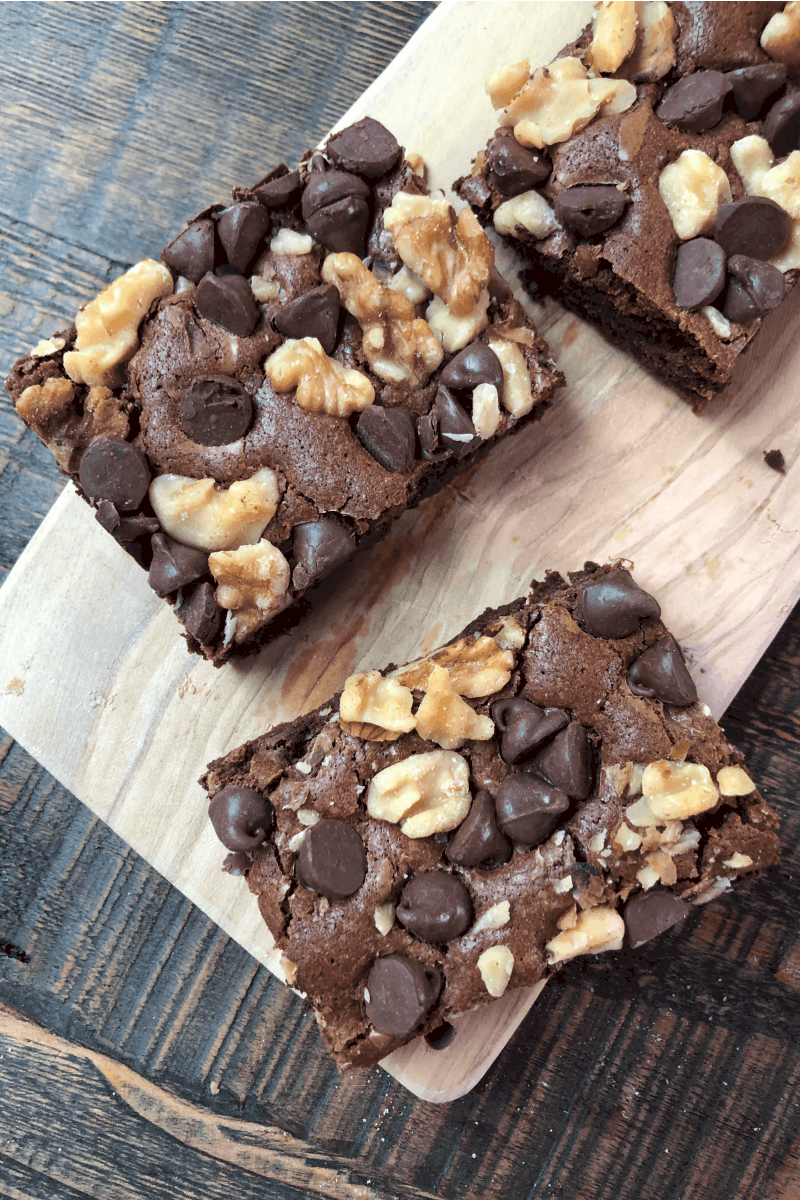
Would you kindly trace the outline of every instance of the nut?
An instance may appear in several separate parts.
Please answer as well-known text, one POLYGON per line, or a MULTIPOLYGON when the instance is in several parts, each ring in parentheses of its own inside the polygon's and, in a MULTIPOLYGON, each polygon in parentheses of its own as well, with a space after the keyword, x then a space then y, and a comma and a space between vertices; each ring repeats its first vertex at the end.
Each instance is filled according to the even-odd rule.
POLYGON ((731 201, 732 197, 729 181, 723 169, 701 150, 688 149, 683 151, 677 159, 662 170, 659 179, 659 193, 666 206, 678 237, 683 240, 691 238, 709 230, 713 225, 719 205, 731 201))
POLYGON ((482 913, 470 930, 471 935, 503 927, 510 921, 510 902, 506 900, 497 903, 482 913))
POLYGON ((509 682, 515 662, 514 655, 511 650, 501 648, 493 638, 482 636, 476 639, 466 637, 403 669, 396 677, 409 688, 425 689, 434 666, 446 666, 454 693, 470 698, 484 697, 502 689, 509 682))
POLYGON ((765 52, 774 60, 792 66, 800 66, 800 1, 791 0, 786 4, 782 13, 777 13, 772 16, 762 32, 760 43, 765 52))
POLYGON ((242 642, 255 630, 266 623, 286 606, 291 573, 289 564, 281 552, 269 542, 263 539, 255 545, 245 545, 235 550, 212 553, 209 557, 209 569, 218 582, 216 601, 222 607, 232 611, 236 623, 234 637, 236 642, 242 642))
POLYGON ((493 218, 494 227, 501 235, 516 236, 521 228, 532 234, 535 239, 539 240, 547 237, 561 227, 551 206, 541 193, 534 189, 522 193, 500 204, 495 211, 493 218))
POLYGON ((264 362, 264 370, 276 391, 286 392, 296 388, 296 401, 302 409, 344 417, 368 407, 374 402, 374 389, 368 378, 357 370, 345 367, 327 355, 317 338, 305 337, 301 339, 289 339, 264 362))
POLYGON ((413 304, 421 303, 429 299, 431 294, 424 282, 418 275, 404 264, 399 271, 389 279, 386 286, 390 289, 404 295, 409 302, 413 304))
POLYGON ((485 986, 490 995, 495 998, 501 997, 507 988, 514 968, 514 957, 510 949, 504 945, 499 945, 488 948, 482 952, 477 961, 477 966, 485 986))
POLYGON ((527 82, 530 74, 530 62, 528 58, 518 63, 502 66, 492 73, 485 85, 485 91, 489 95, 494 109, 502 109, 507 107, 527 82))
POLYGON ((634 49, 624 62, 620 74, 636 83, 656 82, 665 76, 672 68, 676 61, 677 23, 670 7, 664 0, 647 0, 641 8, 634 49))
POLYGON ((371 780, 367 795, 367 809, 370 816, 400 825, 402 832, 410 838, 419 838, 454 829, 466 818, 471 804, 469 785, 469 770, 466 760, 454 751, 437 750, 411 756, 380 771, 371 780))
POLYGON ((731 157, 744 184, 747 195, 761 195, 760 189, 763 177, 773 165, 774 157, 768 142, 762 136, 750 135, 733 143, 730 148, 731 157))
POLYGON ((289 228, 284 227, 279 230, 271 240, 269 248, 273 254, 298 256, 310 253, 314 244, 312 237, 307 234, 303 234, 289 228))
POLYGON ((513 126, 515 138, 524 146, 541 148, 568 140, 574 133, 583 128, 603 109, 608 113, 624 111, 636 101, 636 89, 629 81, 603 78, 589 78, 586 68, 580 59, 569 57, 556 60, 547 67, 539 68, 506 108, 500 122, 504 126, 513 126))
POLYGON ((551 965, 570 959, 580 954, 601 952, 605 950, 619 948, 625 932, 624 920, 616 911, 609 907, 599 906, 585 910, 578 914, 575 924, 562 932, 546 944, 548 960, 551 965))
POLYGON ((384 679, 377 670, 365 673, 355 674, 346 679, 340 705, 340 724, 345 732, 369 740, 390 741, 414 729, 417 722, 411 711, 413 704, 413 693, 394 679, 384 679), (368 733, 358 732, 365 728, 377 731, 368 733))
POLYGON ((413 304, 403 295, 382 284, 355 255, 347 253, 328 254, 321 272, 324 281, 335 285, 348 312, 357 319, 363 332, 362 348, 371 368, 378 377, 388 382, 406 382, 413 387, 420 386, 440 364, 443 356, 442 348, 426 322, 416 316, 413 304))
POLYGON ((721 769, 717 775, 717 784, 722 796, 747 796, 756 790, 755 784, 740 766, 729 766, 721 769))
POLYGON ((276 280, 272 279, 268 279, 258 276, 252 276, 249 281, 251 289, 256 300, 260 302, 266 302, 278 297, 280 293, 280 286, 276 280))
POLYGON ((489 301, 488 290, 486 295, 466 317, 456 317, 439 297, 434 297, 426 311, 426 318, 430 329, 447 353, 454 353, 468 345, 488 324, 487 312, 489 301))
POLYGON ((64 370, 73 381, 94 386, 117 387, 122 381, 121 365, 133 356, 138 346, 138 327, 154 300, 173 293, 172 275, 165 265, 147 258, 137 264, 105 288, 97 297, 78 312, 75 321, 77 332, 76 349, 64 355, 64 370))
POLYGON ((661 880, 658 872, 648 864, 637 872, 636 877, 644 890, 648 890, 661 880))
POLYGON ((472 390, 472 421, 477 434, 482 440, 486 440, 496 433, 500 419, 500 412, 498 394, 495 386, 488 383, 482 383, 472 390))
POLYGON ((500 648, 506 650, 520 650, 524 647, 526 636, 525 631, 512 616, 506 616, 503 620, 500 630, 494 635, 494 639, 500 648))
POLYGON ((645 767, 642 779, 643 799, 626 810, 626 816, 629 822, 638 827, 676 820, 680 821, 711 809, 716 805, 719 795, 710 775, 708 768, 701 764, 685 762, 678 763, 666 760, 659 760, 645 767), (646 819, 648 809, 652 819, 646 819))
POLYGON ((657 874, 662 884, 668 887, 674 885, 677 881, 677 872, 674 861, 667 850, 660 849, 651 852, 646 857, 646 862, 657 874))
POLYGON ((530 412, 534 403, 529 370, 523 353, 516 341, 492 339, 487 342, 500 361, 503 370, 504 384, 503 405, 512 416, 518 419, 530 412))
POLYGON ((613 840, 614 845, 617 846, 622 853, 634 851, 640 847, 642 843, 642 837, 623 822, 615 834, 613 840))
POLYGON ((395 919, 395 904, 388 902, 374 909, 374 923, 379 932, 384 936, 388 935, 393 927, 395 919))
POLYGON ((768 197, 780 205, 794 221, 800 219, 800 151, 794 150, 783 162, 767 171, 762 177, 758 194, 768 197))
POLYGON ((602 830, 595 835, 594 835, 589 844, 589 850, 599 854, 604 849, 606 837, 606 831, 602 830))
POLYGON ((553 883, 553 889, 556 894, 562 894, 571 890, 573 886, 573 882, 572 875, 567 875, 557 880, 553 883))
POLYGON ((33 357, 44 357, 56 353, 64 348, 66 341, 62 338, 52 337, 52 338, 40 340, 28 353, 33 357))
POLYGON ((227 490, 218 491, 213 478, 196 479, 170 474, 158 476, 151 483, 149 493, 152 506, 162 528, 169 536, 186 545, 210 551, 234 550, 244 545, 256 543, 276 511, 280 497, 277 475, 268 468, 262 468, 249 479, 234 482, 227 490))
POLYGON ((631 0, 604 0, 595 18, 593 38, 589 48, 590 61, 594 70, 600 73, 613 74, 633 50, 636 41, 637 23, 636 4, 631 0))
POLYGON ((445 750, 456 750, 466 740, 488 741, 493 737, 495 730, 494 722, 487 716, 480 716, 458 695, 453 690, 449 674, 446 668, 434 665, 427 681, 426 694, 416 714, 417 731, 423 739, 434 741, 445 750))
POLYGON ((28 425, 32 427, 54 454, 59 465, 67 472, 71 469, 73 452, 79 447, 84 447, 98 437, 108 437, 125 441, 129 432, 129 420, 121 402, 108 388, 100 386, 90 388, 84 400, 82 413, 78 410, 76 389, 71 381, 62 377, 49 377, 42 383, 25 389, 16 402, 16 410, 28 425))
POLYGON ((723 861, 723 866, 733 869, 742 869, 753 865, 753 861, 750 857, 739 852, 735 852, 731 859, 723 861))
POLYGON ((724 340, 729 340, 732 336, 732 328, 730 323, 719 310, 712 306, 707 306, 700 310, 703 315, 707 318, 717 336, 724 340))
POLYGON ((422 155, 415 151, 406 151, 405 160, 412 170, 416 174, 424 180, 427 174, 427 168, 422 155))
POLYGON ((281 956, 279 965, 283 972, 286 983, 290 986, 295 985, 298 969, 298 965, 287 957, 281 951, 281 956))

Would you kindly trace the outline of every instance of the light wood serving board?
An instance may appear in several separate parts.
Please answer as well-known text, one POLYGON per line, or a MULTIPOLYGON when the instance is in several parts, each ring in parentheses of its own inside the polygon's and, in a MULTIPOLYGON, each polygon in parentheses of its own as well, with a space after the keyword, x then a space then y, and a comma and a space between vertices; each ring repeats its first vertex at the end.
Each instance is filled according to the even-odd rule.
MULTIPOLYGON (((187 653, 174 617, 149 589, 144 574, 95 523, 91 512, 68 486, 40 527, 0 591, 0 721, 44 766, 255 957, 283 977, 269 934, 243 881, 221 873, 222 850, 210 827, 198 778, 209 760, 328 698, 352 671, 412 659, 455 633, 486 606, 511 601, 548 567, 564 571, 623 556, 635 561, 637 580, 660 598, 666 623, 682 642, 703 697, 719 717, 800 595, 800 462, 798 458, 800 343, 792 331, 800 298, 796 295, 774 312, 745 360, 741 381, 709 415, 696 418, 685 404, 582 323, 553 306, 534 312, 569 382, 543 420, 494 451, 486 461, 401 520, 382 544, 361 555, 301 626, 247 662, 217 670, 187 653), (765 467, 762 451, 780 447, 788 464, 785 477, 765 467)), ((372 113, 427 159, 432 187, 448 187, 495 126, 482 81, 494 66, 529 55, 534 64, 546 61, 581 28, 592 8, 589 3, 461 3, 444 2, 339 125, 372 113)), ((455 1040, 443 1051, 418 1043, 386 1058, 384 1067, 418 1096, 433 1101, 450 1101, 474 1086, 522 1020, 539 990, 517 991, 459 1020, 455 1040)))

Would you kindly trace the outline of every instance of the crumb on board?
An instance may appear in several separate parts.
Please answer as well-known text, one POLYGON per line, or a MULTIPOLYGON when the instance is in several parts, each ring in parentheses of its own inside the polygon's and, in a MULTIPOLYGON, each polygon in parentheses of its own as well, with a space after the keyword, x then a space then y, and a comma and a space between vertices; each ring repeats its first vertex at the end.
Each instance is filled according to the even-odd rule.
POLYGON ((10 679, 6 685, 6 693, 12 694, 18 696, 22 694, 24 690, 24 679, 17 674, 10 679))
POLYGON ((763 457, 767 466, 780 473, 785 475, 785 459, 780 449, 775 449, 764 451, 763 457))

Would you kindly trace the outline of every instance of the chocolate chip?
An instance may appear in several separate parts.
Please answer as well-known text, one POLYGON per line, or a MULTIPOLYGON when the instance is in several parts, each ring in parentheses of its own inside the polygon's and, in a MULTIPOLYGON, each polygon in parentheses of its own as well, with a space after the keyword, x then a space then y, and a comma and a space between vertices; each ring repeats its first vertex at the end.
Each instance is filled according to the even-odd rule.
POLYGON ((786 83, 787 69, 784 64, 774 63, 768 63, 746 67, 725 73, 725 77, 731 85, 734 104, 739 115, 745 121, 751 121, 757 117, 765 102, 775 94, 786 83))
POLYGON ((364 242, 369 216, 367 201, 370 189, 357 175, 339 171, 319 171, 311 175, 302 197, 302 215, 309 232, 326 248, 335 252, 351 252, 363 258, 365 247, 364 242))
POLYGON ((681 650, 674 638, 668 634, 662 637, 632 663, 628 673, 628 686, 636 697, 655 698, 662 702, 680 706, 692 704, 697 698, 696 688, 686 667, 681 650))
POLYGON ((284 206, 294 199, 299 195, 301 184, 299 171, 292 171, 257 184, 253 190, 254 195, 263 206, 270 209, 284 206))
POLYGON ((502 734, 501 745, 501 756, 504 761, 512 765, 529 758, 568 724, 569 718, 565 711, 557 709, 543 709, 520 697, 499 699, 491 705, 491 717, 502 734))
POLYGON ((401 147, 391 132, 371 117, 367 117, 331 137, 326 146, 327 155, 334 164, 346 172, 352 172, 370 179, 376 178, 388 172, 395 164, 400 156, 401 147))
POLYGON ((242 274, 241 270, 232 264, 228 263, 224 263, 215 267, 213 274, 219 278, 223 278, 229 276, 241 276, 242 274))
POLYGON ((776 157, 784 157, 800 146, 800 91, 796 90, 785 95, 772 106, 764 121, 762 132, 776 157))
POLYGON ((764 451, 763 455, 766 465, 777 472, 785 475, 785 467, 786 469, 785 459, 780 449, 773 449, 775 450, 764 451))
POLYGON ((504 380, 502 365, 495 352, 484 342, 476 341, 466 347, 455 356, 442 372, 441 384, 455 391, 470 391, 482 384, 490 384, 496 388, 499 401, 503 398, 504 380))
POLYGON ((307 829, 302 841, 295 866, 297 880, 304 887, 329 899, 342 899, 353 894, 362 886, 367 873, 367 857, 363 841, 354 826, 338 820, 322 820, 307 829))
POLYGON ((221 789, 210 801, 208 813, 217 837, 230 850, 237 851, 254 849, 264 843, 272 827, 272 813, 270 805, 262 795, 252 789, 236 784, 229 784, 221 789))
POLYGON ((569 798, 563 791, 534 776, 523 774, 511 774, 501 783, 496 800, 497 817, 502 830, 516 842, 533 846, 544 842, 556 826, 559 818, 569 809, 569 798))
POLYGON ((579 185, 568 188, 560 193, 555 202, 555 218, 566 228, 587 237, 603 232, 618 223, 630 201, 628 197, 614 186, 606 185, 579 185))
POLYGON ((345 561, 354 553, 356 546, 355 534, 340 521, 333 518, 322 518, 316 521, 299 524, 293 529, 293 552, 296 562, 292 577, 293 586, 298 591, 302 591, 312 583, 324 578, 345 561))
POLYGON ((518 143, 509 129, 497 132, 486 148, 485 161, 488 182, 503 196, 512 197, 531 189, 544 182, 550 175, 552 168, 550 163, 545 156, 525 148, 518 143))
POLYGON ((438 423, 438 435, 440 444, 455 454, 458 459, 471 451, 479 442, 473 422, 446 386, 439 386, 433 405, 438 423))
POLYGON ((182 587, 199 579, 208 573, 208 554, 203 551, 186 546, 174 540, 163 533, 156 533, 152 538, 152 551, 153 555, 148 576, 148 583, 158 596, 164 597, 182 587))
POLYGON ((289 338, 316 337, 327 355, 332 355, 336 345, 338 325, 340 313, 339 294, 337 288, 331 284, 325 284, 313 289, 284 305, 272 319, 277 330, 289 338))
POLYGON ((132 512, 138 509, 147 493, 151 477, 151 471, 145 455, 131 444, 123 441, 102 437, 92 442, 83 453, 80 463, 79 474, 81 487, 90 500, 110 500, 121 512, 132 512))
POLYGON ((716 219, 715 238, 727 256, 743 255, 767 261, 771 259, 781 250, 789 234, 789 218, 787 212, 775 202, 765 197, 746 196, 739 200, 719 207, 716 219))
POLYGON ((606 574, 597 582, 580 589, 577 597, 576 610, 577 619, 586 631, 594 636, 617 639, 625 637, 638 630, 641 620, 659 619, 661 611, 657 601, 637 585, 628 572, 618 568, 606 574))
POLYGON ((497 822, 494 800, 488 790, 483 788, 476 793, 467 816, 451 837, 445 851, 445 857, 457 866, 480 867, 486 871, 506 863, 512 856, 512 845, 500 829, 497 822))
POLYGON ((403 927, 423 941, 434 943, 448 942, 465 933, 472 921, 472 905, 469 891, 459 879, 444 871, 432 870, 415 876, 407 882, 402 891, 396 909, 396 917, 403 927))
POLYGON ((245 876, 252 866, 252 859, 249 855, 242 851, 236 851, 231 853, 224 858, 222 870, 234 876, 245 876))
POLYGON ((259 243, 269 227, 269 216, 265 207, 256 200, 245 200, 237 203, 224 210, 219 216, 217 222, 217 232, 229 263, 243 273, 254 256, 259 243))
POLYGON ((418 437, 424 458, 429 458, 436 454, 439 446, 439 419, 437 410, 432 409, 429 413, 418 417, 416 425, 418 437))
POLYGON ((626 928, 626 940, 633 949, 646 943, 684 919, 689 914, 689 908, 681 898, 665 888, 656 887, 646 892, 637 893, 628 900, 623 911, 623 917, 626 928))
POLYGON ((211 273, 205 275, 195 291, 195 305, 200 314, 237 336, 249 336, 254 330, 258 317, 258 313, 254 297, 248 281, 240 275, 228 275, 221 277, 211 273))
POLYGON ((211 645, 221 629, 223 614, 215 599, 214 588, 209 582, 202 582, 175 611, 176 615, 191 636, 202 645, 211 645))
POLYGON ((726 278, 726 253, 716 242, 707 238, 695 238, 679 245, 677 249, 673 282, 676 304, 679 309, 694 311, 713 303, 723 289, 726 278))
POLYGON ((509 302, 512 297, 512 293, 506 282, 496 267, 492 266, 490 273, 488 287, 491 299, 497 305, 501 307, 509 302))
POLYGON ((360 414, 356 424, 356 435, 370 455, 382 466, 391 472, 400 473, 409 471, 413 465, 416 444, 414 415, 408 409, 400 407, 386 408, 372 404, 360 414))
POLYGON ((685 132, 700 132, 713 128, 721 119, 725 97, 732 87, 731 82, 720 71, 711 70, 696 72, 680 79, 666 91, 654 114, 661 120, 685 132))
POLYGON ((162 253, 162 259, 169 267, 195 284, 199 282, 206 273, 213 271, 215 259, 215 222, 209 218, 203 218, 194 222, 168 245, 162 253))
POLYGON ((415 1029, 434 1006, 442 989, 443 981, 437 968, 401 954, 394 954, 377 960, 370 969, 366 983, 367 1000, 365 1005, 367 1018, 377 1032, 392 1037, 405 1037, 415 1029))
POLYGON ((120 543, 132 542, 141 537, 158 533, 160 528, 158 520, 154 517, 148 517, 141 514, 137 514, 130 516, 121 516, 112 501, 104 500, 98 504, 95 514, 95 519, 120 543))
POLYGON ((210 446, 229 444, 243 437, 251 425, 253 416, 253 405, 249 393, 238 381, 228 376, 209 376, 194 381, 181 399, 179 407, 179 423, 184 434, 198 444, 210 446))
POLYGON ((728 260, 729 280, 722 309, 725 316, 731 321, 745 323, 762 316, 768 311, 776 307, 784 299, 786 288, 785 279, 780 270, 769 263, 743 255, 735 255, 728 260))
POLYGON ((573 799, 586 799, 591 791, 592 780, 591 759, 591 745, 586 730, 580 722, 572 721, 536 756, 532 765, 546 780, 573 799))

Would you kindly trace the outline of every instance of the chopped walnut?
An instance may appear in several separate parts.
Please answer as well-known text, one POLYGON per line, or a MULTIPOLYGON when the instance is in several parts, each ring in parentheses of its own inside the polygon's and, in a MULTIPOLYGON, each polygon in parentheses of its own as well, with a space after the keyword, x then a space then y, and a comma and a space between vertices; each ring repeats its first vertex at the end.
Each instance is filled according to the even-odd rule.
POLYGON ((512 951, 506 945, 499 945, 488 948, 482 952, 477 961, 477 966, 486 989, 492 997, 498 998, 505 993, 512 974, 515 960, 512 951))
POLYGON ((433 741, 446 750, 456 750, 466 740, 488 741, 493 737, 495 730, 494 722, 487 716, 480 716, 453 690, 449 674, 446 668, 434 665, 428 678, 425 696, 416 715, 417 732, 423 739, 433 741))
POLYGON ((410 838, 419 838, 454 829, 466 818, 470 807, 469 770, 466 760, 455 751, 437 750, 413 755, 378 772, 371 780, 367 795, 367 810, 371 817, 399 824, 403 833, 410 838))
POLYGON ((634 49, 638 20, 634 0, 603 0, 595 18, 593 38, 589 48, 589 57, 593 68, 597 73, 614 74, 634 49))
POLYGON ((76 386, 67 378, 54 376, 24 390, 16 402, 16 411, 32 427, 54 454, 59 465, 65 472, 73 469, 72 457, 76 449, 84 447, 97 438, 104 437, 125 440, 129 432, 129 420, 121 401, 106 387, 92 387, 85 396, 81 414, 76 386))
POLYGON ((509 682, 515 663, 514 653, 510 650, 501 648, 493 638, 482 636, 476 639, 466 637, 403 669, 397 676, 400 682, 411 688, 425 689, 434 666, 442 666, 447 668, 453 690, 459 695, 471 698, 484 697, 502 689, 509 682))
POLYGON ((414 388, 423 384, 442 361, 443 349, 425 320, 416 317, 413 304, 403 295, 382 284, 363 264, 357 256, 349 253, 328 254, 321 269, 324 281, 335 285, 347 310, 359 323, 363 332, 362 350, 376 376, 387 382, 405 382, 414 388))
POLYGON ((717 783, 722 796, 743 796, 752 794, 756 789, 754 783, 743 769, 738 766, 729 766, 721 769, 717 775, 717 783))
POLYGON ((280 286, 277 280, 264 278, 260 276, 252 276, 249 282, 255 299, 260 302, 267 302, 278 297, 280 293, 280 286))
POLYGON ((312 237, 307 234, 303 234, 288 228, 280 228, 270 241, 270 251, 274 254, 300 256, 310 253, 314 245, 312 237))
POLYGON ((665 167, 659 177, 659 193, 666 206, 678 237, 685 240, 706 232, 713 226, 720 204, 730 202, 732 197, 729 181, 723 169, 701 150, 687 149, 682 152, 676 160, 665 167))
POLYGON ((510 922, 510 903, 507 899, 497 903, 482 913, 470 930, 471 936, 485 931, 499 929, 510 922))
POLYGON ((625 931, 624 921, 616 911, 607 907, 600 906, 584 910, 578 914, 575 924, 561 932, 546 945, 548 960, 551 965, 568 960, 578 955, 589 953, 597 953, 620 947, 625 931))
POLYGON ((513 616, 503 617, 501 629, 493 635, 495 640, 501 649, 512 650, 520 650, 524 647, 526 637, 525 630, 521 627, 513 616))
POLYGON ((262 468, 249 479, 234 482, 227 490, 218 491, 213 478, 197 479, 170 474, 157 476, 150 485, 150 500, 162 529, 177 541, 192 547, 211 551, 236 549, 244 545, 256 543, 276 511, 280 498, 277 474, 268 468, 262 468))
POLYGON ((642 845, 642 836, 636 832, 623 822, 617 831, 614 835, 613 842, 619 849, 623 853, 637 850, 642 845))
POLYGON ((138 327, 154 300, 173 293, 172 275, 164 264, 147 259, 137 264, 105 288, 97 297, 78 312, 75 321, 77 335, 75 349, 64 354, 64 370, 73 381, 94 386, 117 387, 122 381, 122 364, 132 357, 138 346, 138 327))
POLYGON ((411 711, 413 704, 413 693, 393 678, 384 679, 377 670, 353 675, 346 680, 340 704, 340 724, 346 733, 369 740, 385 741, 394 740, 402 734, 415 729, 416 721, 411 711))
POLYGON ((494 227, 499 233, 509 236, 517 235, 520 229, 526 230, 537 240, 544 239, 561 227, 551 206, 541 193, 533 189, 522 193, 501 203, 495 211, 493 218, 494 227))
POLYGON ((296 389, 296 401, 302 409, 344 417, 369 407, 374 401, 374 389, 368 378, 360 371, 345 367, 327 355, 316 338, 306 337, 300 339, 289 339, 266 359, 263 369, 277 392, 285 392, 296 389))
POLYGON ((750 857, 739 852, 735 852, 731 858, 723 862, 723 866, 733 869, 743 869, 753 865, 753 861, 750 857))
POLYGON ((504 384, 503 405, 512 416, 518 419, 530 412, 534 403, 529 370, 523 352, 514 340, 501 340, 492 338, 487 342, 500 361, 503 370, 504 384))
POLYGON ((646 0, 641 9, 634 48, 624 61, 619 73, 636 83, 651 83, 661 79, 675 66, 676 54, 677 23, 668 3, 663 0, 646 0))
POLYGON ((263 539, 255 545, 245 545, 235 550, 212 553, 209 557, 209 569, 217 581, 216 601, 223 608, 231 610, 235 619, 234 640, 239 644, 286 607, 291 571, 289 564, 281 552, 269 542, 263 539))
POLYGON ((784 63, 791 67, 800 66, 800 0, 789 0, 782 13, 776 13, 772 16, 762 32, 760 43, 765 52, 775 61, 784 63))
POLYGON ((500 420, 500 409, 497 389, 493 384, 483 383, 474 388, 472 394, 472 421, 476 432, 482 440, 487 440, 496 433, 500 420))
POLYGON ((525 59, 518 63, 502 66, 495 71, 486 82, 485 89, 495 109, 502 109, 507 107, 528 81, 530 73, 530 59, 525 59))
POLYGON ((391 290, 396 291, 403 295, 413 304, 418 304, 430 299, 431 292, 420 277, 404 263, 400 270, 390 277, 386 285, 391 290))
POLYGON ((513 126, 515 139, 524 146, 541 148, 566 141, 576 132, 583 128, 601 111, 616 113, 624 111, 636 101, 636 89, 629 81, 604 78, 589 78, 586 68, 579 59, 569 57, 556 60, 547 67, 539 68, 506 108, 500 122, 504 126, 513 126))
POLYGON ((374 923, 380 934, 386 936, 390 933, 395 921, 395 904, 388 902, 374 909, 374 923))
POLYGON ((33 357, 44 357, 56 353, 64 348, 66 344, 64 338, 52 337, 52 338, 40 340, 28 353, 33 357))
POLYGON ((426 311, 426 318, 430 329, 447 353, 456 353, 470 343, 488 325, 488 314, 489 297, 488 289, 484 297, 469 314, 463 317, 455 316, 440 298, 434 297, 426 311))
POLYGON ((706 767, 701 764, 660 760, 646 766, 642 778, 642 799, 627 808, 625 814, 629 823, 638 828, 682 820, 714 808, 718 801, 719 794, 706 767))

